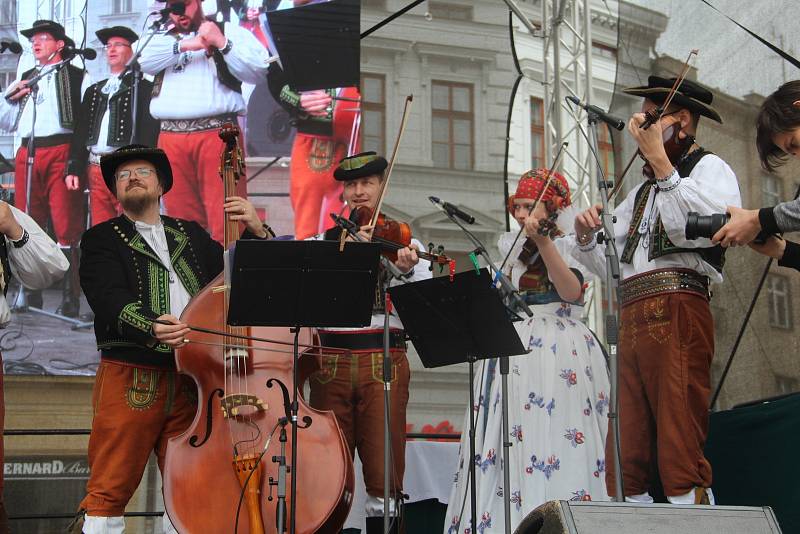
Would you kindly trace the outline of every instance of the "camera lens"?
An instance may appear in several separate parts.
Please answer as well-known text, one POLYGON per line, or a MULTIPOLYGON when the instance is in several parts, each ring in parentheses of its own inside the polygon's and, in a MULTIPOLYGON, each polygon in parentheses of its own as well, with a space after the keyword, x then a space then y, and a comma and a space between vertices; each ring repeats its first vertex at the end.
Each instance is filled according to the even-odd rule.
POLYGON ((685 228, 685 235, 687 240, 695 240, 699 238, 706 238, 710 239, 729 221, 729 215, 725 213, 718 213, 707 216, 703 216, 696 212, 689 212, 687 215, 687 222, 685 228))

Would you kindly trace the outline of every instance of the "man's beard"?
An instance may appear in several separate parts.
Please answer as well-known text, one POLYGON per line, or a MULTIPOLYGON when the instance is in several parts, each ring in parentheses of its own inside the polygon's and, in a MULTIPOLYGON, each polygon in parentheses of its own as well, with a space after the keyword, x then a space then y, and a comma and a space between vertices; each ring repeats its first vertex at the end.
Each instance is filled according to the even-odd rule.
POLYGON ((158 203, 158 197, 145 192, 144 193, 126 196, 120 200, 120 204, 125 211, 135 215, 142 215, 154 202, 158 203))

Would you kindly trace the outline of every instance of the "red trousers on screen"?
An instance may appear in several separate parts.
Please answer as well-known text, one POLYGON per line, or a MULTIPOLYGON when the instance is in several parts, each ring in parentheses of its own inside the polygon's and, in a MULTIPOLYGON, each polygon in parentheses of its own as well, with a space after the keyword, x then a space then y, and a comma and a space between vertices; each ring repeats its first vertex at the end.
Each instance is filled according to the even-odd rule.
MULTIPOLYGON (((708 408, 710 389, 710 367, 714 352, 714 327, 708 300, 700 295, 681 293, 663 293, 626 304, 622 309, 619 352, 619 402, 622 466, 625 494, 629 496, 648 493, 656 466, 666 496, 684 495, 696 487, 707 488, 712 484, 712 468, 703 453, 708 429, 708 408)), ((609 495, 614 495, 614 455, 609 438, 606 453, 606 482, 609 495)))
POLYGON ((23 145, 18 149, 15 160, 15 207, 28 213, 41 227, 45 228, 50 220, 58 243, 63 246, 77 246, 85 227, 85 206, 83 193, 80 189, 73 191, 68 190, 65 183, 66 167, 69 151, 69 144, 62 144, 51 147, 37 147, 33 165, 30 206, 28 210, 26 171, 27 147, 23 145))
POLYGON ((291 155, 290 178, 290 197, 294 213, 295 239, 303 239, 318 234, 333 224, 328 213, 339 213, 343 205, 342 197, 343 184, 333 178, 333 173, 338 163, 346 154, 346 146, 334 142, 333 138, 296 133, 291 155))
MULTIPOLYGON (((158 147, 164 150, 169 159, 173 174, 173 187, 163 198, 166 214, 170 216, 195 221, 208 230, 216 241, 221 243, 224 238, 224 219, 223 215, 224 187, 219 171, 220 165, 220 157, 225 147, 224 143, 218 136, 219 128, 194 132, 176 132, 162 131, 159 136, 158 147)), ((246 197, 246 177, 242 176, 237 185, 236 192, 238 196, 246 197)))
POLYGON ((102 360, 97 372, 93 393, 93 419, 88 451, 90 477, 87 483, 87 494, 78 507, 91 516, 114 517, 123 515, 126 506, 139 485, 151 453, 156 453, 159 469, 163 471, 167 443, 170 438, 180 434, 188 428, 196 413, 196 387, 191 379, 176 372, 136 367, 108 360, 102 360))
POLYGON ((100 166, 95 164, 89 164, 87 168, 87 175, 89 184, 90 196, 90 202, 91 224, 93 226, 115 217, 122 213, 121 207, 114 194, 108 189, 102 176, 100 166))

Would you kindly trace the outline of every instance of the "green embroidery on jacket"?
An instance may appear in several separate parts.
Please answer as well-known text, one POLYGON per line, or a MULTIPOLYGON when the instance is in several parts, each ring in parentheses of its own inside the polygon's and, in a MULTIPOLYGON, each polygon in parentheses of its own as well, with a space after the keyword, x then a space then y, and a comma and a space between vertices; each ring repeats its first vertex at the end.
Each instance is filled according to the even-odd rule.
POLYGON ((118 328, 120 332, 124 331, 123 323, 125 323, 132 327, 145 332, 150 332, 152 323, 150 319, 141 313, 142 305, 141 301, 128 303, 121 311, 118 318, 119 323, 118 328))

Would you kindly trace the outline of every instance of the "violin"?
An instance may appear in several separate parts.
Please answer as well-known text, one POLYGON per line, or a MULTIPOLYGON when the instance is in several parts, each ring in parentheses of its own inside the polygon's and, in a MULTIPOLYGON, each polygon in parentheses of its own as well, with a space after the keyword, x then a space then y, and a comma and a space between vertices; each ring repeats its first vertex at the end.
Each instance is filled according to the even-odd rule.
MULTIPOLYGON (((553 240, 561 234, 556 222, 563 205, 564 200, 560 197, 554 197, 544 202, 548 213, 547 217, 540 219, 537 233, 542 236, 546 236, 553 240)), ((526 266, 533 261, 538 250, 536 243, 532 238, 527 237, 518 256, 518 260, 526 266)))
MULTIPOLYGON (((397 251, 410 246, 412 237, 411 227, 406 223, 394 220, 381 213, 377 216, 372 235, 372 241, 381 244, 383 249, 382 255, 393 262, 397 261, 397 251)), ((351 211, 349 220, 359 227, 368 226, 372 220, 374 213, 372 209, 365 206, 359 206, 351 211)), ((438 254, 422 251, 417 251, 418 257, 440 265, 448 264, 454 261, 443 254, 438 254)))

